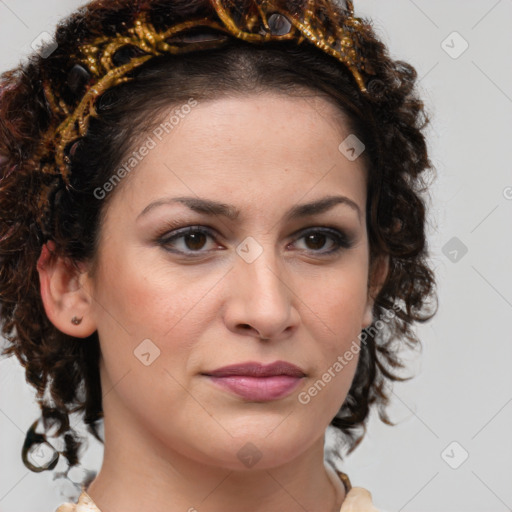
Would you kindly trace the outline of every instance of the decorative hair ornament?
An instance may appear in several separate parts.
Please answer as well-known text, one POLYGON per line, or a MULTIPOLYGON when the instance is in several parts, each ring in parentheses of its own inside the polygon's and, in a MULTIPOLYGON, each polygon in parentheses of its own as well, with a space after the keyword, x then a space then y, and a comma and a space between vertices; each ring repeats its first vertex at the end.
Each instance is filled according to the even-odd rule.
MULTIPOLYGON (((245 15, 241 17, 232 0, 210 0, 221 23, 209 17, 185 21, 159 32, 150 21, 149 12, 142 10, 135 18, 133 26, 128 27, 126 22, 120 23, 124 30, 112 37, 102 36, 92 41, 81 44, 76 55, 70 55, 75 63, 68 74, 68 88, 77 91, 81 83, 87 83, 85 92, 76 106, 67 104, 47 79, 43 81, 44 92, 55 119, 62 120, 57 126, 52 125, 44 137, 40 152, 34 159, 40 161, 42 173, 62 176, 67 189, 71 188, 69 177, 70 158, 76 148, 77 141, 86 134, 90 117, 97 115, 95 105, 98 98, 109 89, 132 79, 128 74, 154 57, 166 54, 175 54, 221 46, 228 40, 229 36, 253 43, 294 40, 299 44, 307 40, 340 61, 349 69, 362 93, 367 93, 362 73, 372 74, 365 66, 365 59, 357 50, 364 35, 361 19, 354 17, 353 1, 346 0, 343 6, 338 2, 335 9, 332 3, 337 0, 304 0, 307 4, 303 17, 291 12, 281 12, 276 0, 250 0, 245 15), (116 57, 121 50, 132 52, 127 62, 116 63, 116 57), (214 29, 215 33, 198 33, 189 34, 185 32, 199 28, 214 29)), ((40 205, 48 199, 41 197, 40 205)))

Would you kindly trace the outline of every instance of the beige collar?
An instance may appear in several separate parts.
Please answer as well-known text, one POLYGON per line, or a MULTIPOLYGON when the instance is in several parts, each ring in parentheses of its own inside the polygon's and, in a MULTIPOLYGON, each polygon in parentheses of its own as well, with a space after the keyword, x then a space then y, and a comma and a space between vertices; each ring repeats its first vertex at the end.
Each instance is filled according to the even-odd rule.
MULTIPOLYGON (((352 487, 348 475, 339 471, 335 471, 343 483, 347 492, 346 496, 343 502, 340 512, 380 512, 373 506, 371 494, 368 490, 360 487, 352 487)), ((66 503, 60 506, 55 512, 101 512, 92 499, 83 488, 77 504, 66 503)))

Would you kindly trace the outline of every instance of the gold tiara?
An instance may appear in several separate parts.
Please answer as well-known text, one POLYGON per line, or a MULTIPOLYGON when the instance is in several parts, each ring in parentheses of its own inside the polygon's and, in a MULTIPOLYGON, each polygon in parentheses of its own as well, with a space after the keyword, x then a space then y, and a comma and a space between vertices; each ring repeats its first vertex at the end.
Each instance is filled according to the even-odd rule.
POLYGON ((40 159, 42 172, 61 175, 69 188, 69 166, 71 162, 68 153, 71 145, 86 134, 90 117, 97 115, 95 104, 98 97, 114 86, 131 80, 129 73, 154 57, 164 55, 217 47, 232 37, 253 43, 294 40, 299 44, 307 40, 343 63, 351 72, 361 92, 367 93, 362 74, 365 70, 365 60, 357 50, 360 45, 359 35, 363 32, 361 19, 354 17, 353 2, 346 0, 344 6, 328 4, 337 0, 307 0, 307 5, 302 16, 292 12, 284 12, 277 7, 278 2, 270 0, 251 0, 241 16, 233 5, 233 0, 210 0, 221 22, 208 17, 181 22, 163 31, 156 30, 147 11, 139 12, 132 27, 126 28, 126 22, 121 23, 120 30, 114 37, 102 36, 89 43, 82 44, 72 58, 78 71, 89 77, 87 90, 76 107, 68 105, 52 87, 46 79, 43 83, 44 91, 55 119, 63 119, 57 127, 53 126, 44 137, 40 159), (128 62, 115 65, 115 54, 124 48, 137 48, 140 54, 130 58, 128 62), (214 29, 214 34, 189 33, 191 29, 200 27, 214 29))

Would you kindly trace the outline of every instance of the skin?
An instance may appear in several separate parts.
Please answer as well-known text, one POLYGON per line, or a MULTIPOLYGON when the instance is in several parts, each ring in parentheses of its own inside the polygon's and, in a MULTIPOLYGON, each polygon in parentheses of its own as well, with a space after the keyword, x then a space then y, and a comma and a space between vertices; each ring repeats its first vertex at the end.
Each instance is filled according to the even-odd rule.
POLYGON ((100 338, 105 440, 103 468, 87 490, 100 509, 110 512, 149 510, 283 512, 305 511, 338 512, 345 497, 343 486, 324 462, 324 435, 327 427, 344 402, 356 370, 357 353, 306 406, 297 401, 299 392, 309 389, 357 339, 361 329, 371 324, 373 299, 387 270, 383 263, 371 274, 365 214, 367 181, 362 157, 350 162, 337 148, 350 133, 336 108, 322 97, 305 99, 272 93, 255 94, 199 103, 115 190, 103 223, 95 273, 86 264, 78 274, 65 260, 50 257, 45 247, 38 266, 44 309, 55 326, 74 337, 85 337, 97 330, 100 338), (282 359, 301 367, 307 375, 291 396, 268 402, 249 401, 215 386, 202 372, 245 361, 271 362, 282 359), (241 211, 237 219, 200 214, 179 203, 158 206, 137 218, 150 203, 162 197, 197 196, 230 204, 241 211), (294 206, 334 195, 344 196, 355 204, 339 203, 327 212, 287 221, 284 214, 294 206), (324 253, 338 246, 330 236, 309 239, 301 229, 332 227, 347 235, 351 246, 329 255, 324 253), (213 234, 158 244, 159 235, 190 225, 211 227, 213 234), (255 238, 263 252, 250 264, 235 251, 248 236, 255 238), (147 367, 133 353, 146 338, 161 352, 147 367), (250 468, 236 455, 249 442, 262 458, 250 468), (168 249, 202 253, 200 257, 175 254, 168 249), (72 316, 83 317, 81 325, 72 325, 72 316), (180 221, 172 228, 165 227, 171 221, 180 221))

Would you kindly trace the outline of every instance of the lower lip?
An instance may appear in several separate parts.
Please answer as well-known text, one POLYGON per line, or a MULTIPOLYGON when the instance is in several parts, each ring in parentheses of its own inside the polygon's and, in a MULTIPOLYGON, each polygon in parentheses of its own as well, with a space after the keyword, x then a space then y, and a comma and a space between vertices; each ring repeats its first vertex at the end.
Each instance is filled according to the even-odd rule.
POLYGON ((279 399, 291 394, 294 389, 298 386, 303 378, 281 375, 280 376, 262 377, 238 376, 220 377, 208 376, 213 383, 225 389, 227 389, 248 400, 259 401, 269 401, 279 399))

